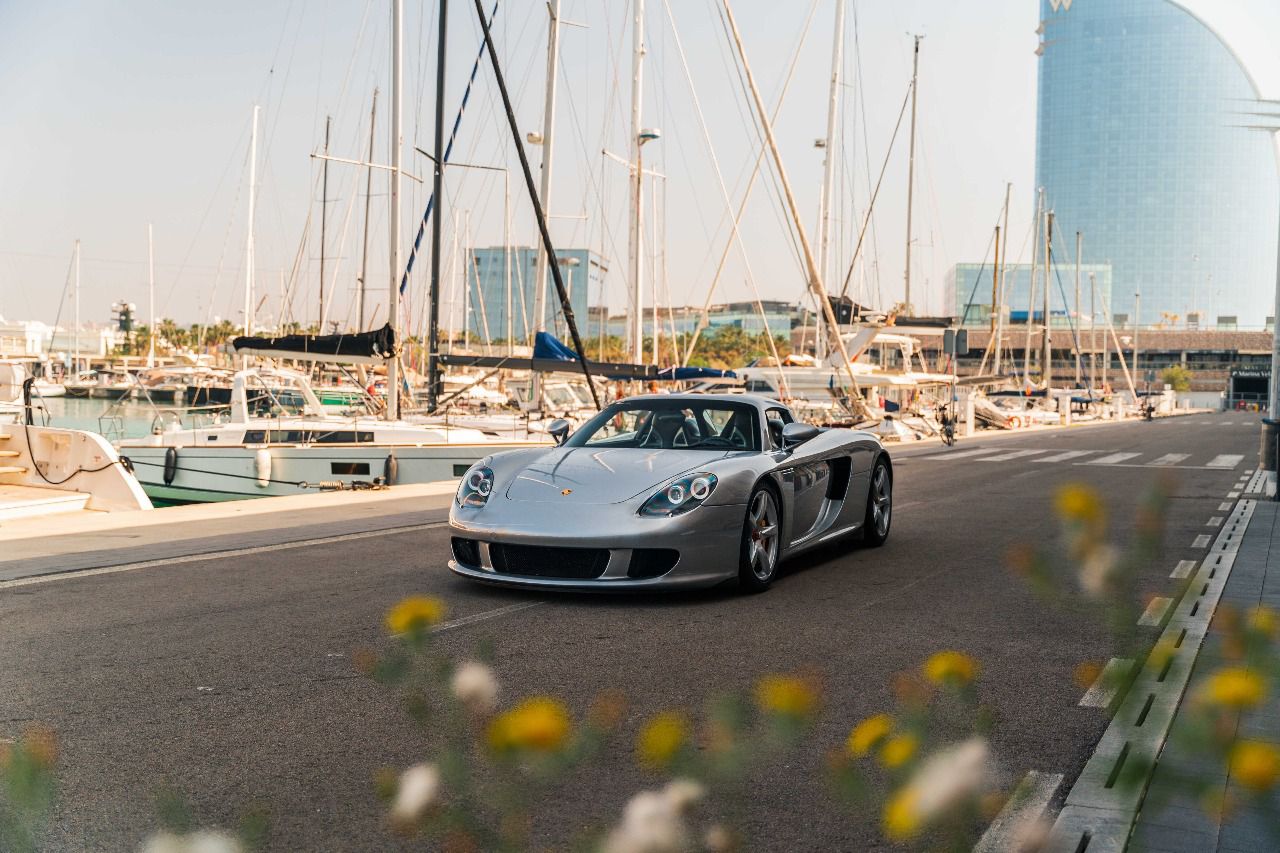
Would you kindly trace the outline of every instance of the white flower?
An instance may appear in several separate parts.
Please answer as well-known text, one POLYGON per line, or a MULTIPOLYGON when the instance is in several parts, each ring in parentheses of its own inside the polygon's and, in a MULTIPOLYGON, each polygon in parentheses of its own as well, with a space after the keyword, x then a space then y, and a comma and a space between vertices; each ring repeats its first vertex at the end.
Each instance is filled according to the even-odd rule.
POLYGON ((185 838, 166 831, 162 831, 151 835, 146 841, 142 849, 142 853, 185 853, 185 838))
POLYGON ((664 791, 643 791, 635 795, 625 807, 621 824, 611 832, 604 845, 603 853, 681 853, 691 846, 689 833, 681 816, 682 810, 693 801, 688 799, 691 794, 701 795, 702 788, 695 783, 670 783, 664 791))
POLYGON ((989 769, 989 746, 985 738, 975 737, 928 756, 909 783, 909 788, 914 790, 913 807, 917 821, 926 825, 967 797, 976 794, 987 780, 989 769))
POLYGON ((691 806, 704 798, 706 792, 704 787, 698 782, 686 779, 677 779, 668 783, 663 793, 674 809, 681 814, 687 812, 691 806))
POLYGON ((392 818, 398 821, 409 822, 417 820, 426 809, 433 804, 439 794, 440 784, 439 770, 432 764, 417 764, 405 770, 400 777, 395 798, 391 808, 392 818))
POLYGON ((1096 598, 1104 593, 1108 579, 1118 563, 1119 557, 1117 550, 1112 545, 1101 545, 1091 549, 1085 558, 1080 569, 1080 582, 1082 587, 1087 594, 1096 598))
POLYGON ((222 833, 207 831, 198 831, 186 835, 185 853, 243 853, 243 848, 236 838, 222 833))
POLYGON ((473 661, 468 661, 461 664, 455 671, 452 681, 452 690, 455 697, 475 714, 490 714, 496 706, 498 685, 492 670, 484 664, 473 661))
POLYGON ((244 849, 238 840, 232 836, 216 831, 201 830, 182 836, 167 832, 160 832, 152 835, 146 842, 141 853, 244 853, 244 849))

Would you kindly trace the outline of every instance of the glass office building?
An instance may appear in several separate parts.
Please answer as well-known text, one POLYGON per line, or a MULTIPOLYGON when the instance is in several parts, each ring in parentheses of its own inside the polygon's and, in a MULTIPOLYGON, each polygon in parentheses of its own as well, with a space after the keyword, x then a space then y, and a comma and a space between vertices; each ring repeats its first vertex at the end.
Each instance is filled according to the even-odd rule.
MULTIPOLYGON (((1112 267, 1108 264, 1082 264, 1080 268, 1080 290, 1079 321, 1075 302, 1075 265, 1065 261, 1053 269, 1050 280, 1050 314, 1054 328, 1089 328, 1091 313, 1100 325, 1105 322, 1102 307, 1112 301, 1112 267)), ((990 264, 960 263, 951 268, 948 275, 948 291, 952 298, 952 312, 966 328, 988 328, 992 320, 992 283, 993 269, 990 264)), ((1043 323, 1044 267, 1010 263, 1005 269, 1002 278, 1006 323, 1025 324, 1029 316, 1033 323, 1043 323)))
MULTIPOLYGON (((509 330, 511 337, 520 342, 526 341, 533 327, 537 250, 531 246, 474 248, 468 279, 471 288, 468 324, 470 332, 482 341, 507 340, 509 330)), ((599 328, 589 327, 588 298, 600 299, 602 282, 608 270, 604 258, 587 249, 557 249, 557 255, 565 286, 581 335, 587 337, 599 335, 599 328)), ((563 336, 566 330, 557 292, 548 270, 544 329, 563 336)))
POLYGON ((1075 231, 1084 233, 1084 261, 1112 266, 1113 312, 1134 316, 1136 292, 1141 294, 1139 323, 1195 321, 1208 328, 1233 320, 1242 328, 1262 328, 1273 311, 1277 276, 1277 237, 1280 213, 1280 175, 1271 135, 1248 129, 1259 92, 1231 49, 1209 27, 1170 0, 1040 0, 1042 23, 1037 140, 1037 185, 1045 190, 1047 206, 1056 213, 1055 257, 1065 264, 1074 257, 1075 231))

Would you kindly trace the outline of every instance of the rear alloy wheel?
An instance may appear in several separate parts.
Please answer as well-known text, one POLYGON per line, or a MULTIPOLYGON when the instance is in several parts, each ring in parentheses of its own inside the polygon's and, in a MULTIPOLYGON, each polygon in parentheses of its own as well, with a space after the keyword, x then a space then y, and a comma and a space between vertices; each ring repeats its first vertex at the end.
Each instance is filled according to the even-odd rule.
POLYGON ((889 535, 892 517, 892 474, 885 459, 878 459, 873 467, 864 522, 864 543, 871 547, 878 547, 884 544, 889 535))
POLYGON ((763 591, 769 587, 777 573, 780 553, 780 513, 777 501, 772 491, 764 487, 757 487, 749 500, 744 524, 740 557, 739 581, 743 589, 754 592, 763 591))

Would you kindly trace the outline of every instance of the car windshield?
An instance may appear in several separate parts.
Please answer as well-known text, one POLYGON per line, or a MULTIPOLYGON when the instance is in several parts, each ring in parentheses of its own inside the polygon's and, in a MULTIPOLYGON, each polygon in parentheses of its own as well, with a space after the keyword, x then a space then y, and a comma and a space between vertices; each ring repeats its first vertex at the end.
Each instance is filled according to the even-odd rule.
POLYGON ((745 404, 680 399, 671 401, 659 400, 623 401, 607 408, 572 435, 565 444, 576 447, 729 450, 760 451, 760 436, 755 408, 745 404))

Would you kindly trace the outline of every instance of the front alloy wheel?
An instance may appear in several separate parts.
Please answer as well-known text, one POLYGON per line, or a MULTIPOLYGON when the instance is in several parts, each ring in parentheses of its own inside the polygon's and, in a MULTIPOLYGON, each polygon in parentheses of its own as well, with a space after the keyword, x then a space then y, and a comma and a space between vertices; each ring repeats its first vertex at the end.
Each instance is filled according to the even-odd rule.
POLYGON ((753 493, 749 502, 744 524, 739 576, 741 586, 750 591, 761 591, 768 588, 777 573, 780 550, 780 515, 777 502, 769 488, 759 487, 753 493))

